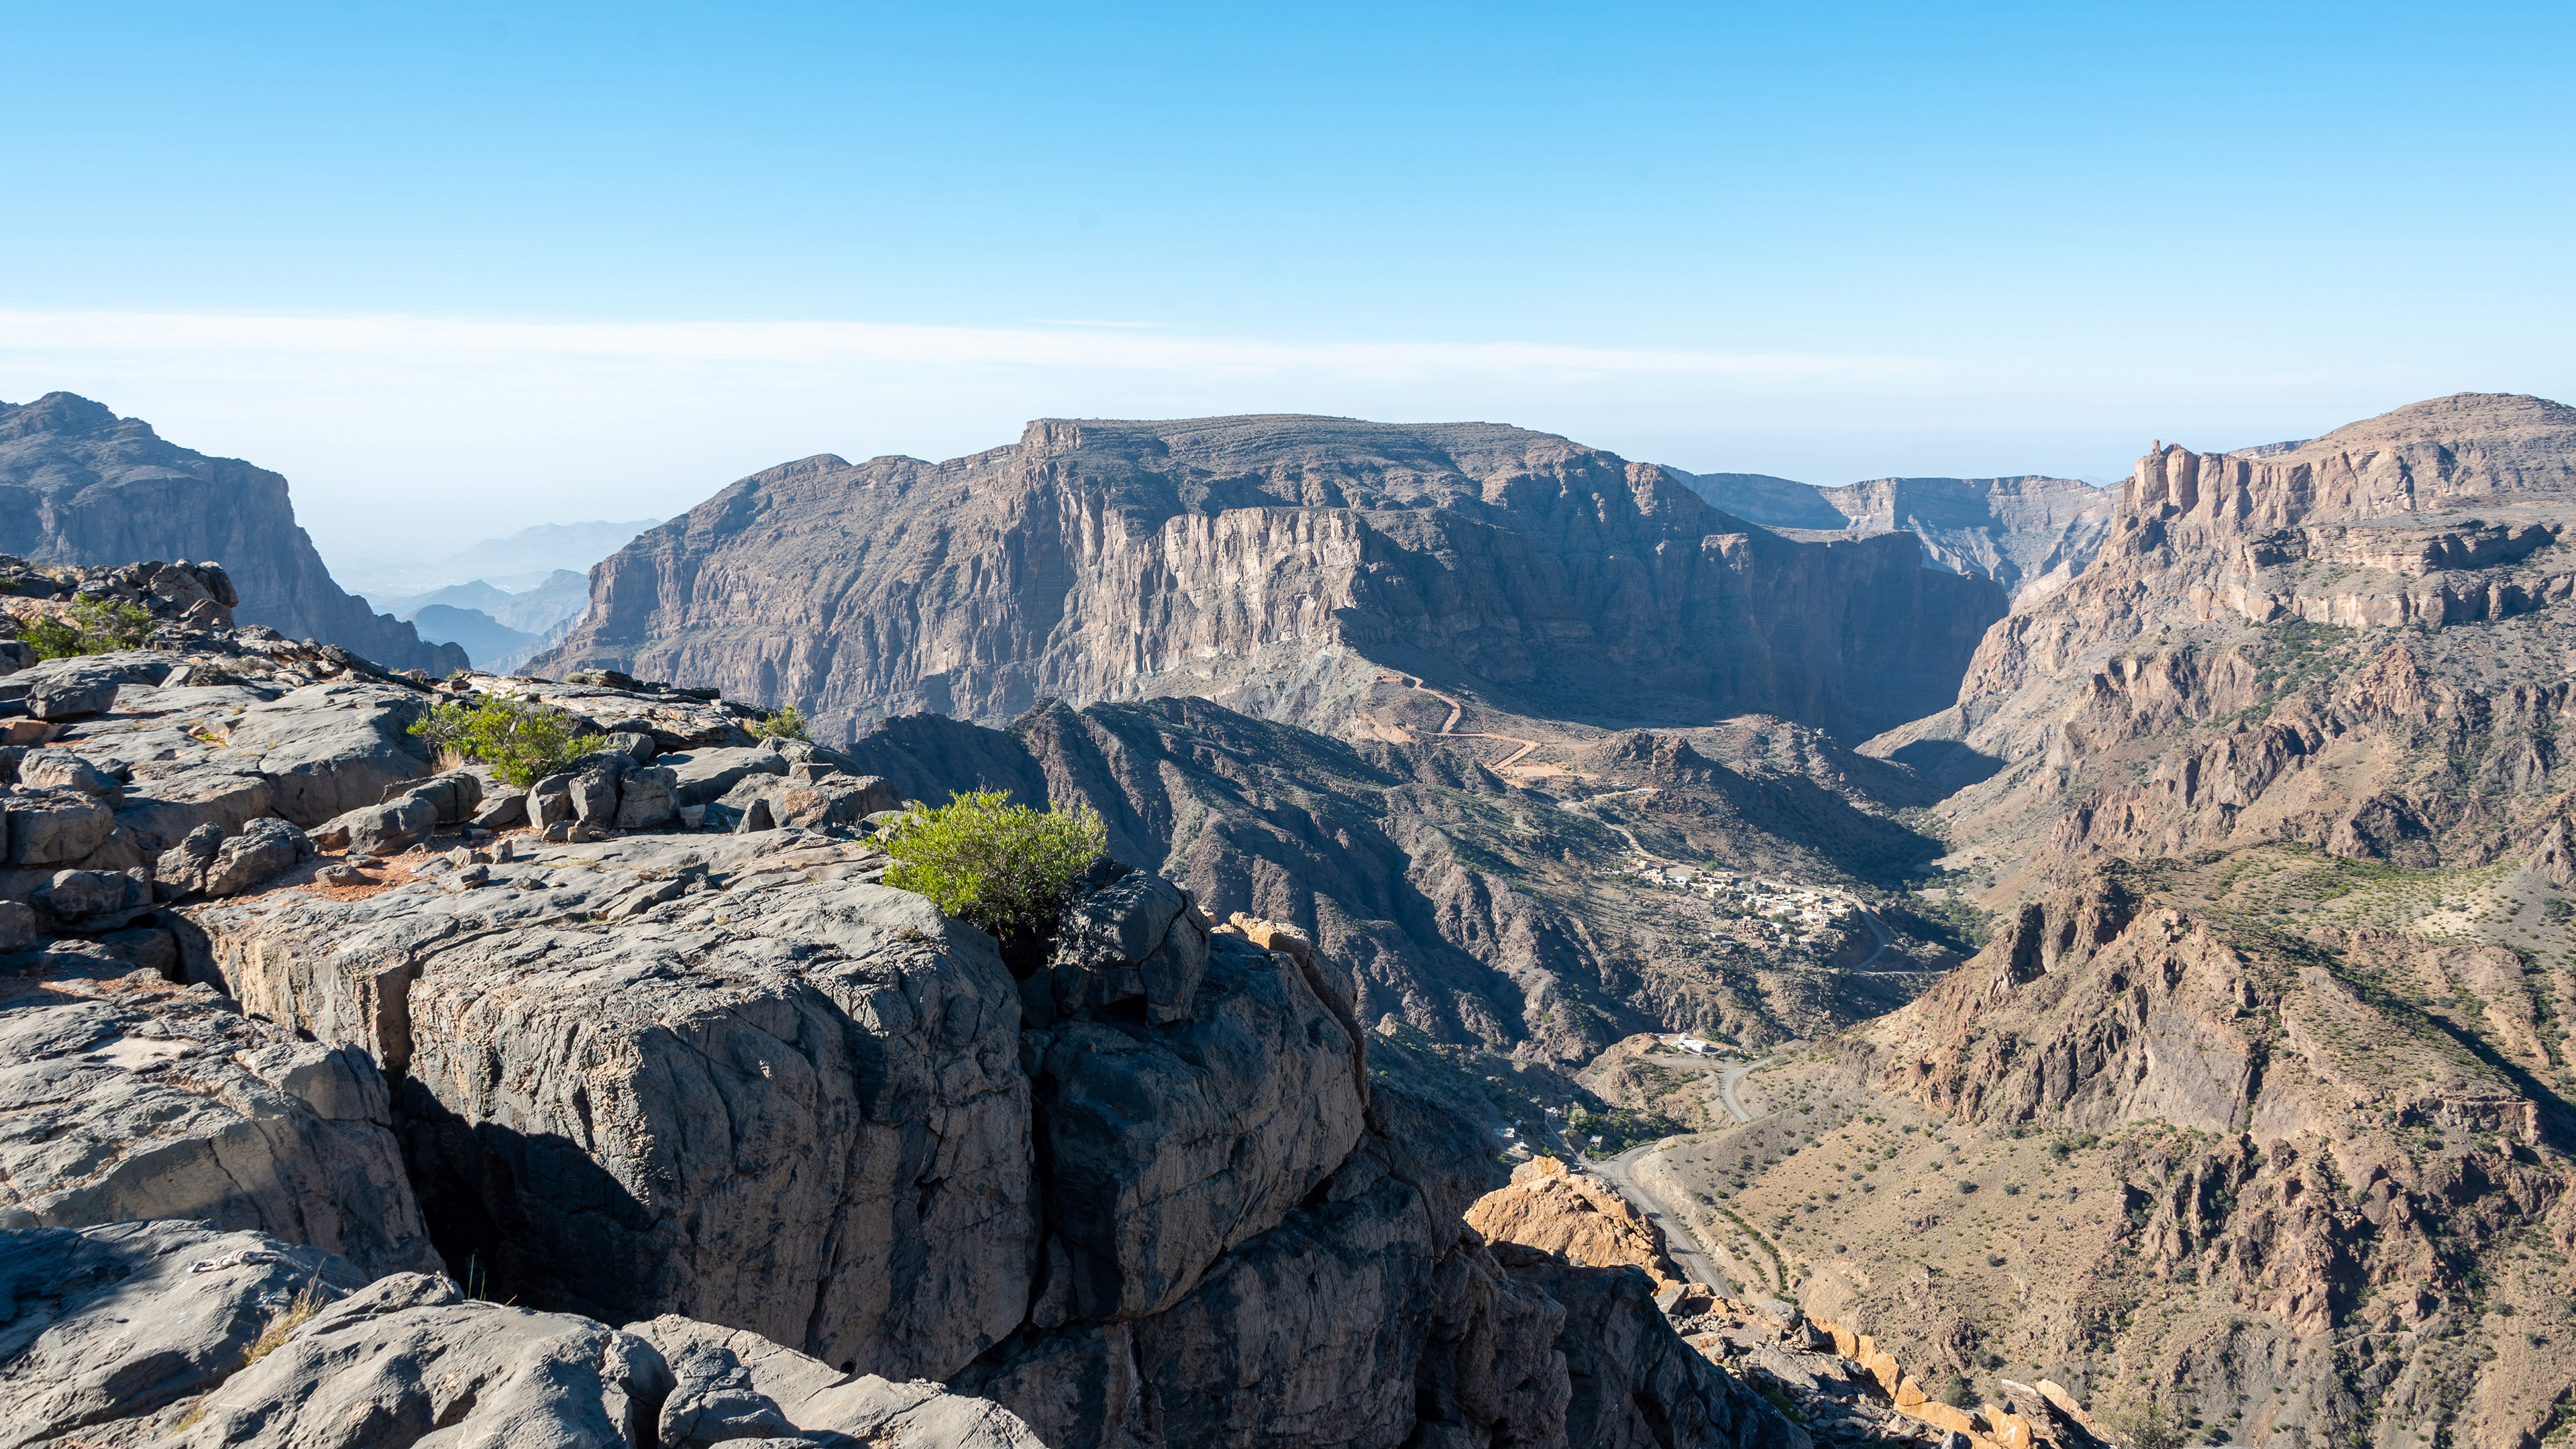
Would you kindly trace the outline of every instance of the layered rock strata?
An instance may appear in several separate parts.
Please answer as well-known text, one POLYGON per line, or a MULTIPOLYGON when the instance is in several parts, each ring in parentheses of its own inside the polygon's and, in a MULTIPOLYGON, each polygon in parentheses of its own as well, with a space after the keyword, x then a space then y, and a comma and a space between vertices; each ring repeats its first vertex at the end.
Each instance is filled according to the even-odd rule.
POLYGON ((1915 534, 1933 566, 1998 582, 2019 606, 2047 596, 2086 570, 2108 535, 2116 493, 2078 480, 2031 475, 2000 478, 1885 478, 1826 489, 1759 474, 1685 475, 1686 484, 1718 509, 1796 538, 1864 537, 1901 532, 1915 534))
POLYGON ((1226 695, 1269 717, 1326 720, 1370 664, 1434 673, 1544 713, 1695 720, 1758 709, 1857 738, 1945 704, 1976 637, 2005 607, 1994 584, 1925 568, 1911 538, 1798 544, 1709 508, 1673 474, 1547 435, 1482 424, 1398 426, 1303 416, 1169 422, 1035 421, 1018 444, 951 461, 805 459, 750 477, 628 546, 594 572, 592 608, 565 642, 528 666, 544 674, 592 664, 704 681, 741 696, 796 704, 841 740, 875 719, 925 710, 999 723, 1051 695, 1077 701, 1172 694, 1226 695))
POLYGON ((1980 839, 2008 877, 2031 860, 2084 863, 2102 855, 2169 854, 2252 840, 2296 840, 2342 854, 2417 865, 2475 863, 2534 848, 2559 814, 2556 737, 2568 702, 2556 663, 2576 633, 2576 568, 2558 541, 2576 515, 2576 410, 2534 398, 2466 394, 2417 405, 2263 456, 2202 455, 2163 445, 2137 464, 2098 562, 2070 587, 2003 620, 1982 643, 1953 710, 1891 733, 1867 748, 1967 787, 1943 807, 1955 839, 1980 839))

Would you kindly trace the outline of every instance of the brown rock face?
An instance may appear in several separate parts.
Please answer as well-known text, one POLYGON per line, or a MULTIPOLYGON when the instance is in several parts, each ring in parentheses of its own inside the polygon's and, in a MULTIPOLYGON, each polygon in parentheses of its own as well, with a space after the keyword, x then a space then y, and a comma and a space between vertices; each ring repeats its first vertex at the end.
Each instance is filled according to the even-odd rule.
POLYGON ((1616 1190, 1590 1178, 1574 1176, 1554 1157, 1537 1157, 1515 1169, 1511 1183, 1483 1197, 1469 1210, 1466 1221, 1489 1241, 1511 1243, 1563 1257, 1579 1265, 1598 1267, 1629 1265, 1644 1269, 1658 1288, 1681 1281, 1681 1274, 1667 1256, 1661 1230, 1637 1212, 1616 1190))
POLYGON ((603 665, 798 705, 844 738, 862 721, 925 710, 998 722, 1050 695, 1075 700, 1235 691, 1254 713, 1311 720, 1331 715, 1354 658, 1447 678, 1561 717, 1705 718, 1757 709, 1856 737, 1935 709, 1950 697, 1961 662, 2005 602, 1992 583, 1924 569, 1910 539, 1798 544, 1711 509, 1669 472, 1548 435, 1484 424, 1388 425, 1314 417, 1246 417, 1169 422, 1035 421, 1017 445, 951 461, 804 459, 743 480, 599 566, 587 620, 534 671, 603 665))
POLYGON ((1954 708, 1864 747, 1968 786, 1942 810, 2004 857, 2080 863, 2105 854, 2167 854, 2243 840, 2297 839, 2343 855, 2415 864, 2475 863, 2537 846, 2563 790, 2555 738, 2571 699, 2559 662, 2576 629, 2558 605, 2576 591, 2576 563, 2557 542, 2576 517, 2576 409, 2534 398, 2467 394, 2415 405, 2284 450, 2204 455, 2165 445, 2138 462, 2098 561, 2076 581, 2004 619, 1981 644, 1954 708))
POLYGON ((140 559, 220 561, 239 594, 238 623, 265 625, 293 638, 340 645, 392 669, 418 668, 439 676, 468 665, 464 652, 452 645, 425 643, 411 625, 374 614, 363 600, 340 590, 294 519, 285 478, 238 460, 209 458, 161 439, 141 420, 119 418, 99 403, 58 391, 23 405, 0 404, 0 551, 46 563, 121 564, 140 559))
MULTIPOLYGON (((2451 1399, 2404 1393, 2396 1416, 2521 1423, 2565 1376, 2542 1346, 2563 1299, 2565 1260, 2517 1257, 2518 1245, 2576 1236, 2558 1029, 2533 1004, 2562 980, 2505 949, 2330 925, 2300 903, 2315 855, 2269 847, 2144 868, 2122 864, 2022 909, 1980 957, 1843 1047, 1840 1070, 1975 1129, 1962 1176, 2001 1167, 2006 1218, 2077 1232, 2072 1203, 2108 1178, 2124 1224, 2088 1258, 2082 1249, 2038 1269, 2030 1240, 1995 1239, 2015 1260, 2000 1319, 1985 1316, 1967 1283, 1926 1295, 1853 1294, 1885 1335, 1901 1325, 1912 1342, 1999 1344, 2019 1363, 2094 1358, 2169 1385, 2167 1402, 2208 1403, 2266 1384, 2277 1402, 2246 1434, 2335 1431, 2352 1416, 2352 1365, 2302 1347, 2356 1332, 2372 1334, 2380 1372, 2397 1380, 2438 1374, 2464 1350, 2496 1362, 2451 1399), (2097 1317, 2110 1302, 2176 1322, 2153 1336, 2097 1317), (2483 1319, 2460 1308, 2482 1293, 2517 1306, 2483 1319)), ((1889 1270, 1872 1257, 1837 1274, 1836 1296, 1889 1270)), ((1901 1205, 1927 1227, 1944 1215, 1901 1205)))

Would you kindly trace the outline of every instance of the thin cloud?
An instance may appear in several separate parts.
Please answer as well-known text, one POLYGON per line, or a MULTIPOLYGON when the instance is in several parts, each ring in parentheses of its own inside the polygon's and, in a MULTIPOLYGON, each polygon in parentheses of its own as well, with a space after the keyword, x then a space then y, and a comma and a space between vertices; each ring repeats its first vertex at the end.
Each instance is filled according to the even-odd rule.
POLYGON ((1942 369, 1923 359, 1870 355, 1591 347, 1541 342, 1306 342, 1160 334, 1090 322, 1041 327, 966 327, 837 322, 580 323, 441 318, 394 315, 314 316, 0 311, 0 354, 182 362, 191 355, 217 357, 234 367, 256 354, 280 358, 342 357, 398 367, 460 362, 734 363, 777 366, 1073 368, 1216 375, 1332 374, 1365 379, 1556 377, 1766 378, 1856 382, 1927 376, 1942 369))

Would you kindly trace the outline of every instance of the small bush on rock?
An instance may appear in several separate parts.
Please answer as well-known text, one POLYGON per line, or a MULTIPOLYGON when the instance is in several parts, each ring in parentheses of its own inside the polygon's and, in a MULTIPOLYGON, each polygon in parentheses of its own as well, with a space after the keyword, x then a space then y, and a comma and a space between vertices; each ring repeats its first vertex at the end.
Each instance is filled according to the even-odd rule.
POLYGON ((453 751, 464 759, 488 765, 505 783, 524 789, 545 776, 557 773, 573 760, 601 746, 605 737, 595 732, 582 733, 570 713, 560 708, 506 696, 490 696, 477 701, 440 701, 409 732, 427 740, 437 751, 453 751))
POLYGON ((86 598, 73 602, 66 617, 47 616, 31 620, 19 635, 40 659, 54 659, 109 652, 140 647, 153 631, 153 617, 140 607, 111 600, 86 598))
POLYGON ((956 793, 947 806, 915 806, 880 832, 893 861, 884 883, 925 895, 947 913, 984 929, 1007 945, 1048 936, 1072 886, 1092 862, 1105 854, 1105 824, 1088 805, 1068 811, 1054 805, 1044 812, 1008 803, 1007 791, 956 793))
POLYGON ((750 726, 748 731, 755 740, 809 740, 809 724, 793 704, 782 708, 750 726))

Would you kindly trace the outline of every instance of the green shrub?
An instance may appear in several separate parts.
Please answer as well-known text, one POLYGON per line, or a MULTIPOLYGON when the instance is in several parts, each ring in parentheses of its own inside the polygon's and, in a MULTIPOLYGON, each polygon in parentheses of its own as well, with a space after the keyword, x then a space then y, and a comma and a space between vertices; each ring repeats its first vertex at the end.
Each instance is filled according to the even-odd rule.
POLYGON ((808 723, 797 708, 791 703, 750 726, 748 731, 755 740, 809 740, 808 723))
POLYGON ((19 636, 41 659, 65 658, 140 647, 148 638, 155 624, 151 615, 142 608, 105 599, 82 598, 70 605, 68 619, 48 615, 28 622, 19 636))
POLYGON ((885 847, 893 859, 884 883, 924 895, 946 912, 988 931, 1008 948, 1027 948, 1050 937, 1069 888, 1092 862, 1105 854, 1105 824, 1088 805, 1068 811, 1054 805, 1044 812, 1008 803, 1008 791, 956 793, 949 804, 935 808, 917 805, 884 829, 885 847))
POLYGON ((567 710, 509 696, 488 696, 472 703, 458 700, 440 701, 409 729, 441 752, 451 751, 468 760, 486 764, 505 782, 522 790, 602 745, 605 738, 596 732, 582 733, 567 710))
POLYGON ((1953 1371, 1944 1376, 1933 1390, 1932 1397, 1938 1401, 1953 1408, 1966 1410, 1975 1404, 1969 1384, 1963 1375, 1953 1371))

